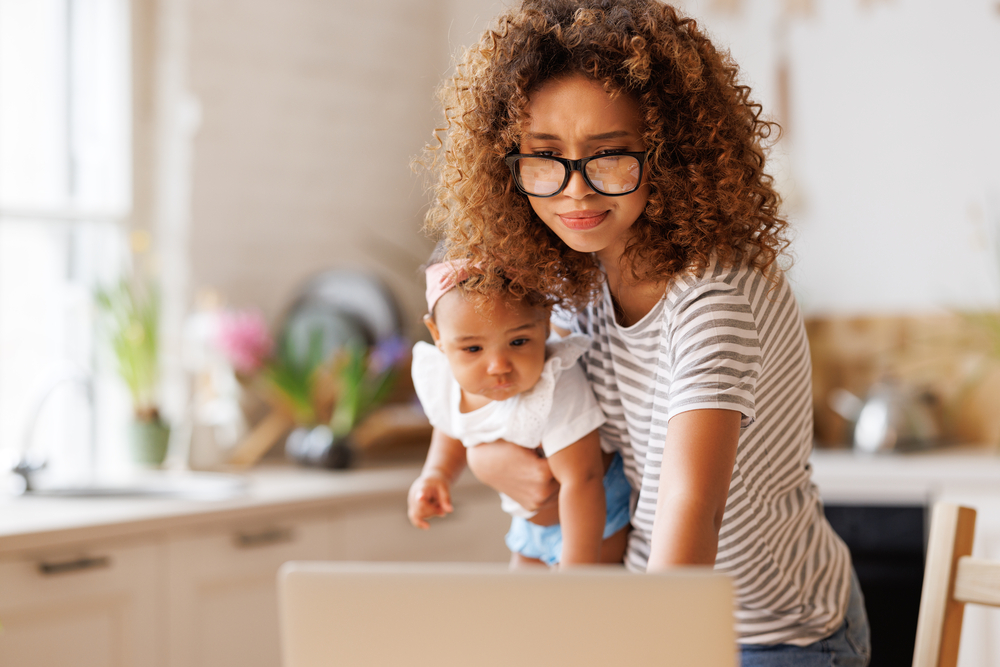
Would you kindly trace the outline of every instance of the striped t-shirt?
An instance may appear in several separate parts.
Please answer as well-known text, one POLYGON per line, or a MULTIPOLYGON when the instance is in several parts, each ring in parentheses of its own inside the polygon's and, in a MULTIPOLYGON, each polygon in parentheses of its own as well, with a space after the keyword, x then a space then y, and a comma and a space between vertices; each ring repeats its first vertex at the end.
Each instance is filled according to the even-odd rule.
POLYGON ((724 408, 742 412, 742 428, 721 529, 715 568, 732 576, 737 600, 736 628, 740 643, 806 645, 830 635, 842 623, 849 593, 850 560, 848 550, 825 519, 808 460, 812 443, 811 368, 808 343, 796 299, 782 276, 774 287, 758 270, 714 264, 702 273, 675 278, 658 304, 636 324, 624 328, 617 323, 607 285, 601 300, 577 314, 557 314, 556 323, 592 338, 591 349, 581 360, 608 421, 600 428, 604 447, 621 452, 632 489, 632 531, 625 562, 631 570, 644 571, 648 559, 668 421, 676 414, 693 409, 724 408))

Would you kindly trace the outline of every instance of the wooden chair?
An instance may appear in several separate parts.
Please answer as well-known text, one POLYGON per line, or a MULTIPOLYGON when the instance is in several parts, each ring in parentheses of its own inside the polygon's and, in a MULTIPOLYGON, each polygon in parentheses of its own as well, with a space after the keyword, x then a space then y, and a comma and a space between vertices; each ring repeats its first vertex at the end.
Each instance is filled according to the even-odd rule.
POLYGON ((939 502, 933 509, 914 651, 913 667, 956 667, 965 603, 971 603, 1000 607, 1000 562, 971 558, 977 512, 973 509, 939 502))

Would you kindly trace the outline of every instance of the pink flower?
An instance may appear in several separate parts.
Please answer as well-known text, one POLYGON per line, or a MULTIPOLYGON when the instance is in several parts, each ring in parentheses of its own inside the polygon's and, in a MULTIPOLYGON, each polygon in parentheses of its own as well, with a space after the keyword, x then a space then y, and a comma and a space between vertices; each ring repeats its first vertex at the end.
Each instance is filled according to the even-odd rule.
POLYGON ((217 335, 217 344, 237 372, 246 375, 252 374, 260 368, 272 353, 273 343, 266 321, 258 310, 246 310, 244 311, 227 311, 220 314, 217 335))

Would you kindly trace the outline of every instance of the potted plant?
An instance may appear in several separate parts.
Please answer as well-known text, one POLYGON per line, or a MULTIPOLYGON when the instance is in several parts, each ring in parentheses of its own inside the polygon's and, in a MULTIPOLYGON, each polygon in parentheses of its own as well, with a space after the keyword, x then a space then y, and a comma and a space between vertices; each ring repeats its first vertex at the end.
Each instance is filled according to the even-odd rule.
POLYGON ((156 289, 141 290, 127 279, 122 279, 115 286, 97 289, 95 297, 96 303, 104 318, 110 344, 116 363, 116 370, 127 386, 132 399, 133 419, 129 426, 129 437, 132 457, 137 464, 160 466, 165 459, 170 433, 169 427, 161 417, 158 403, 159 375, 159 295, 156 289))
POLYGON ((319 337, 314 335, 306 359, 293 363, 285 344, 279 344, 276 357, 268 368, 269 378, 292 410, 298 427, 290 433, 286 442, 286 454, 297 462, 305 465, 337 469, 347 468, 351 463, 355 449, 351 441, 352 430, 373 410, 387 399, 396 378, 396 365, 406 348, 405 341, 393 339, 372 347, 362 342, 352 341, 339 348, 331 358, 324 360, 319 337))
POLYGON ((354 342, 347 344, 331 362, 336 396, 329 427, 331 439, 331 459, 335 464, 330 467, 348 467, 355 449, 351 439, 352 432, 374 409, 387 400, 396 380, 396 365, 406 354, 408 346, 402 337, 385 340, 373 347, 354 342))

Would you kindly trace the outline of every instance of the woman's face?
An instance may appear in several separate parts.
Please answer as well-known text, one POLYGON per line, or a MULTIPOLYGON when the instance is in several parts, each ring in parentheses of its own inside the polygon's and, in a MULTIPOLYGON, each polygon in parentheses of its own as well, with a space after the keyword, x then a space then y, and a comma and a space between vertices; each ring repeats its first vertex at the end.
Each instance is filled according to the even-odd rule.
MULTIPOLYGON (((521 153, 548 155, 570 159, 577 159, 612 151, 642 152, 645 148, 641 139, 638 102, 624 93, 612 99, 597 82, 580 74, 546 82, 530 96, 528 108, 530 119, 519 148, 521 153)), ((580 173, 573 172, 566 187, 561 193, 548 198, 528 197, 536 214, 569 247, 580 252, 595 253, 604 266, 616 264, 629 240, 632 226, 644 210, 650 192, 645 173, 637 190, 624 196, 610 197, 599 194, 589 187, 580 173)))

